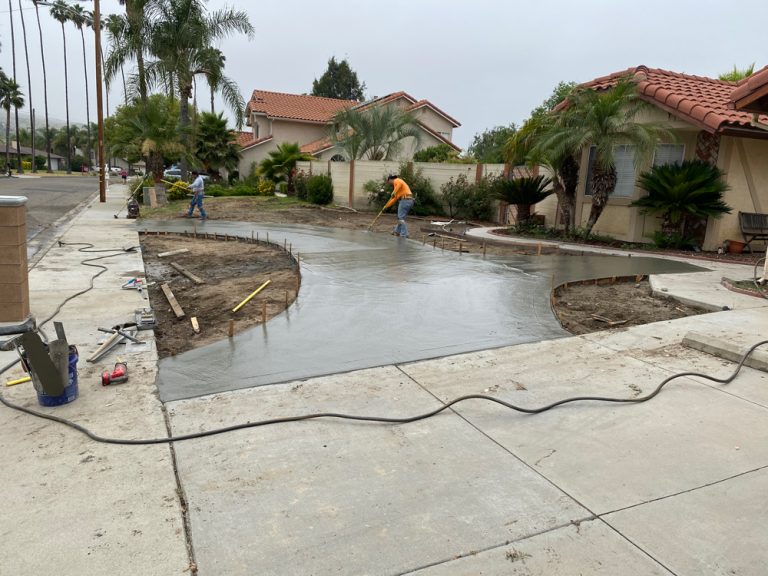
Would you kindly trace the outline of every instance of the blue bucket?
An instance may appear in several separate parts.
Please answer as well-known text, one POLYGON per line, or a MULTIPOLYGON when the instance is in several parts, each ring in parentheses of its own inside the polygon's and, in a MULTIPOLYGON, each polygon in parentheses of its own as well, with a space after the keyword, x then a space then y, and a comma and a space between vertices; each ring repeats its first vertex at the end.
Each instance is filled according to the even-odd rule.
POLYGON ((69 345, 68 372, 68 382, 64 389, 64 393, 59 396, 51 396, 37 390, 38 403, 42 406, 50 407, 57 406, 69 403, 75 400, 78 395, 78 377, 77 364, 79 357, 77 349, 74 345, 69 345))

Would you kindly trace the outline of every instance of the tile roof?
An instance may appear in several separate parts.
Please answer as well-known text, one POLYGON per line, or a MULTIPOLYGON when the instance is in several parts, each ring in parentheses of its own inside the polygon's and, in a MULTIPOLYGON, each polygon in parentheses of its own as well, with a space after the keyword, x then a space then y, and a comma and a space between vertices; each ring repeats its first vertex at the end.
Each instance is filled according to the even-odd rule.
POLYGON ((257 146, 272 140, 273 136, 269 135, 269 136, 262 137, 257 139, 252 139, 244 144, 240 143, 242 151, 243 150, 257 146))
POLYGON ((768 112, 768 65, 762 69, 741 81, 731 94, 729 104, 731 108, 748 112, 758 112, 763 113, 768 112))
POLYGON ((329 137, 324 137, 305 144, 300 147, 301 152, 313 155, 317 154, 334 146, 333 145, 329 137))
POLYGON ((250 144, 254 141, 253 133, 250 131, 245 132, 241 131, 237 131, 239 132, 235 132, 235 142, 242 147, 248 146, 250 144))
POLYGON ((275 92, 259 90, 254 90, 251 98, 246 107, 247 113, 254 112, 263 114, 273 118, 281 118, 311 122, 326 123, 330 121, 336 113, 342 109, 359 104, 355 101, 275 92))
POLYGON ((759 133, 751 124, 752 117, 750 113, 735 110, 728 106, 738 83, 650 68, 642 65, 595 79, 590 82, 580 85, 580 88, 602 90, 612 88, 622 77, 629 77, 637 86, 642 98, 681 119, 711 133, 721 132, 730 129, 745 129, 759 133))
POLYGON ((423 99, 417 102, 416 102, 409 106, 406 110, 410 111, 414 111, 424 107, 428 107, 442 116, 456 127, 462 126, 459 122, 444 112, 428 100, 423 99))

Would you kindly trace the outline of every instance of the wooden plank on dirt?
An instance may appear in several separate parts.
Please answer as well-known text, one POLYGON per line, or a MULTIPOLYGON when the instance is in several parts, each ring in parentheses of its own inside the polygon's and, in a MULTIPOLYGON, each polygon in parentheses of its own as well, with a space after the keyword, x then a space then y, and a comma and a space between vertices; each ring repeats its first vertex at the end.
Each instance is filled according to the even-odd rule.
POLYGON ((179 249, 166 252, 158 254, 158 257, 165 257, 189 252, 189 249, 185 248, 181 248, 183 249, 179 249))
POLYGON ((191 320, 191 324, 194 332, 198 334, 200 333, 200 329, 198 321, 196 317, 192 317, 191 320))
POLYGON ((206 282, 202 278, 192 273, 177 263, 173 262, 170 262, 170 266, 171 266, 179 272, 191 280, 196 284, 203 284, 206 282))
POLYGON ((608 318, 595 314, 589 315, 595 320, 606 323, 610 327, 623 324, 627 322, 627 320, 612 320, 608 318))
POLYGON ((186 315, 176 299, 173 293, 167 284, 164 283, 160 286, 170 305, 173 311, 177 318, 182 318, 186 315))

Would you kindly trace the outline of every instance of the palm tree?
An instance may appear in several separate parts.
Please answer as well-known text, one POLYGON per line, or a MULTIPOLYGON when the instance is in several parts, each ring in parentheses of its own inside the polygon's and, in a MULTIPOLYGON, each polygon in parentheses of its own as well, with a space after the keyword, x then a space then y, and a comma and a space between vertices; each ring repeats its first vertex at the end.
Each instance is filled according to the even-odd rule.
MULTIPOLYGON (((10 120, 11 108, 18 109, 24 107, 24 99, 19 86, 13 78, 9 78, 0 70, 0 107, 6 110, 6 140, 5 144, 6 150, 6 168, 10 173, 10 120)), ((19 155, 19 164, 22 158, 19 155)))
POLYGON ((222 113, 217 114, 204 112, 200 116, 197 130, 196 147, 196 158, 202 165, 205 171, 210 174, 216 179, 219 174, 219 169, 223 167, 230 172, 237 169, 239 158, 239 147, 234 141, 234 135, 227 127, 227 122, 222 113))
MULTIPOLYGON (((120 0, 120 4, 126 6, 126 15, 111 15, 107 26, 111 48, 110 52, 106 59, 104 71, 105 82, 109 82, 116 76, 118 69, 122 71, 125 63, 134 60, 137 64, 137 72, 134 77, 138 95, 142 102, 146 103, 148 95, 145 68, 145 56, 147 50, 150 22, 155 12, 156 0, 120 0)), ((124 86, 126 80, 123 75, 124 86)), ((126 104, 128 99, 126 91, 126 104)))
POLYGON ((587 90, 575 93, 570 97, 568 107, 558 114, 555 125, 540 144, 542 150, 547 150, 556 155, 574 153, 588 146, 594 147, 592 174, 591 180, 592 206, 585 230, 586 236, 591 233, 617 183, 617 175, 614 159, 614 151, 618 146, 629 145, 634 147, 634 160, 636 164, 649 156, 653 151, 661 135, 668 135, 668 131, 655 124, 640 124, 634 118, 650 105, 639 97, 635 85, 627 79, 622 79, 612 89, 603 91, 587 90))
POLYGON ((330 133, 331 141, 342 148, 350 159, 389 160, 397 157, 405 138, 412 138, 417 142, 421 141, 417 122, 414 116, 393 105, 386 106, 367 107, 355 106, 341 110, 336 114, 330 133))
POLYGON ((50 12, 52 17, 61 24, 63 43, 63 58, 64 68, 65 90, 66 125, 67 141, 67 173, 71 174, 71 155, 70 132, 69 107, 68 90, 68 74, 66 37, 64 24, 68 22, 70 18, 69 14, 70 6, 63 0, 56 0, 51 7, 50 12))
POLYGON ((51 134, 49 124, 48 99, 47 96, 47 78, 45 60, 43 38, 42 30, 40 22, 39 9, 39 0, 32 0, 35 7, 40 43, 40 48, 42 63, 44 95, 45 119, 45 129, 47 161, 47 172, 52 173, 51 150, 51 134))
POLYGON ((655 166, 650 170, 641 174, 637 185, 649 194, 633 202, 631 206, 640 207, 642 213, 660 214, 662 219, 662 232, 668 239, 678 234, 681 239, 685 236, 687 223, 693 220, 711 217, 717 218, 731 212, 731 208, 722 200, 723 194, 730 188, 723 179, 724 174, 717 166, 698 160, 689 160, 679 164, 655 166))
POLYGON ((70 20, 79 31, 81 35, 83 58, 85 85, 86 111, 86 124, 88 136, 86 150, 86 156, 90 167, 92 164, 91 150, 90 117, 89 92, 87 66, 86 49, 84 35, 84 27, 88 26, 89 20, 91 20, 89 15, 80 4, 76 4, 70 7, 70 20))
MULTIPOLYGON (((210 90, 210 100, 211 114, 215 114, 214 101, 214 95, 220 84, 225 78, 223 74, 226 58, 219 48, 206 47, 198 52, 198 60, 199 72, 205 74, 210 90)), ((234 110, 244 110, 244 103, 241 98, 232 106, 234 110)), ((239 90, 236 94, 240 95, 239 90)))
POLYGON ((298 143, 283 143, 275 150, 268 152, 269 157, 265 159, 260 163, 258 172, 266 179, 276 183, 283 182, 287 182, 287 190, 291 195, 294 191, 293 183, 295 168, 298 161, 311 160, 311 156, 301 152, 300 147, 298 143))
POLYGON ((551 132, 554 127, 554 116, 546 111, 539 113, 534 113, 509 139, 505 146, 504 152, 506 161, 513 165, 526 164, 530 166, 543 166, 549 169, 552 176, 552 189, 558 199, 559 208, 563 216, 565 232, 568 233, 575 224, 575 217, 576 195, 578 184, 579 165, 576 159, 575 154, 567 150, 543 149, 541 144, 551 132))
POLYGON ((19 12, 21 19, 23 34, 25 58, 28 82, 28 104, 30 112, 30 131, 31 139, 30 143, 32 151, 32 172, 37 173, 36 154, 34 132, 34 125, 33 110, 31 76, 29 61, 28 51, 27 36, 23 9, 22 8, 21 0, 18 0, 19 12))
MULTIPOLYGON (((12 62, 13 78, 15 82, 17 76, 16 63, 15 36, 12 1, 8 0, 11 34, 12 56, 12 62)), ((16 141, 17 163, 17 173, 23 173, 23 171, 19 138, 19 129, 18 108, 15 108, 15 127, 16 141)))
MULTIPOLYGON (((200 0, 158 0, 158 9, 163 17, 152 24, 150 50, 156 59, 146 65, 147 83, 153 85, 175 83, 178 89, 180 108, 180 134, 182 143, 186 146, 188 142, 188 128, 190 123, 189 102, 192 95, 194 75, 200 71, 201 51, 209 47, 217 40, 236 32, 241 32, 252 38, 255 30, 250 23, 246 12, 227 8, 212 12, 208 12, 200 0)), ((238 108, 237 113, 238 127, 242 122, 242 109, 238 108)), ((182 160, 182 173, 185 177, 186 165, 182 160)), ((235 93, 239 97, 239 89, 235 93)))
POLYGON ((750 76, 754 73, 755 63, 752 63, 751 65, 743 69, 739 69, 735 64, 732 70, 726 73, 721 74, 718 76, 719 80, 733 82, 738 82, 750 76))
POLYGON ((543 200, 554 192, 551 188, 552 180, 542 175, 534 177, 525 177, 508 180, 501 179, 496 182, 496 188, 499 198, 517 207, 517 220, 518 224, 525 226, 531 218, 531 206, 535 205, 543 200))
MULTIPOLYGON (((114 46, 122 35, 123 27, 126 21, 121 16, 114 14, 110 14, 103 22, 108 33, 108 37, 111 45, 114 46)), ((123 62, 118 63, 120 70, 124 92, 124 103, 128 105, 128 95, 125 77, 124 66, 123 62)), ((102 53, 103 67, 105 71, 105 82, 108 87, 112 79, 106 74, 107 62, 102 53)))

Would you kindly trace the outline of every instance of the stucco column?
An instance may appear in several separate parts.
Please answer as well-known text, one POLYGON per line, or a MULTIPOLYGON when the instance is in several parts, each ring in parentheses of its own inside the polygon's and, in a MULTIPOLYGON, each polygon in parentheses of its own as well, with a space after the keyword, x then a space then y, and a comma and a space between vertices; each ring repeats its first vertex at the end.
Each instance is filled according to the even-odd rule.
POLYGON ((26 226, 26 208, 27 198, 22 196, 0 196, 0 322, 18 322, 26 320, 30 314, 27 263, 26 226))

